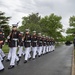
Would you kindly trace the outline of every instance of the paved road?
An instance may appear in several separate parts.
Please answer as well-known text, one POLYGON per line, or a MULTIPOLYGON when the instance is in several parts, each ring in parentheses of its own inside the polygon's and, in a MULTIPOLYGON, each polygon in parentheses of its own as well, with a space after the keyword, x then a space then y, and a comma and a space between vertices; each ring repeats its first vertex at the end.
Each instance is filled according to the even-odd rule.
POLYGON ((72 55, 73 46, 71 45, 72 46, 68 46, 62 45, 64 46, 57 47, 55 51, 48 54, 47 54, 35 59, 36 60, 32 60, 25 64, 23 63, 24 59, 24 58, 21 59, 20 64, 13 69, 9 70, 8 69, 9 63, 6 63, 6 61, 4 61, 5 69, 5 71, 0 73, 0 75, 71 75, 71 69, 72 55))

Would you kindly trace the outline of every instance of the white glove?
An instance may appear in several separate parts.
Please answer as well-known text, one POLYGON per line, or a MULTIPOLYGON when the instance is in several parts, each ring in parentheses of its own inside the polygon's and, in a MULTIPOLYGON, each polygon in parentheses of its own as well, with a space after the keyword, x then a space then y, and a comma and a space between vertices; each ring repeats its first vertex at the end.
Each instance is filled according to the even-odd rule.
POLYGON ((8 39, 10 39, 9 35, 7 38, 8 39))
POLYGON ((4 41, 7 42, 7 40, 4 41))
POLYGON ((20 47, 19 44, 18 47, 20 47))

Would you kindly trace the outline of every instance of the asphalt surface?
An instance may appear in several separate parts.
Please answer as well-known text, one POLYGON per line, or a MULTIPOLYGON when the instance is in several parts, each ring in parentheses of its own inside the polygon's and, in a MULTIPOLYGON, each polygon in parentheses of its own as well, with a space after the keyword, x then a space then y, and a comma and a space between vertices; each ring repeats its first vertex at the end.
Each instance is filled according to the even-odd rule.
POLYGON ((73 46, 71 45, 72 46, 67 46, 64 45, 57 47, 55 51, 47 54, 40 57, 38 57, 34 60, 27 61, 29 62, 25 64, 22 62, 24 62, 24 58, 23 56, 18 66, 16 64, 15 68, 8 70, 9 62, 4 61, 4 64, 5 68, 4 72, 1 72, 0 75, 71 75, 71 70, 72 66, 71 68, 72 62, 72 54, 73 46))

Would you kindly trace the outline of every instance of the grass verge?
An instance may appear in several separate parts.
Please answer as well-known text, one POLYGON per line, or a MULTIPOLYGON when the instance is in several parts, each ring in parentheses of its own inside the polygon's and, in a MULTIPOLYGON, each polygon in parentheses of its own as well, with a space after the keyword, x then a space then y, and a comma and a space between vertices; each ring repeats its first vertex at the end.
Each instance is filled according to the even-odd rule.
POLYGON ((2 49, 4 52, 4 53, 8 53, 9 49, 8 45, 5 44, 2 49))

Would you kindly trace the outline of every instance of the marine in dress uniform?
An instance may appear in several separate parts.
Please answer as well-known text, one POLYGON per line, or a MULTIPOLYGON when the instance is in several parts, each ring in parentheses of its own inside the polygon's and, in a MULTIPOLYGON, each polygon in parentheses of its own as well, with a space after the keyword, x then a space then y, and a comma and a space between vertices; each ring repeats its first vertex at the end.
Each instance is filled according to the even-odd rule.
POLYGON ((51 36, 49 39, 49 52, 51 52, 51 36))
POLYGON ((46 37, 46 53, 50 52, 49 51, 49 39, 47 35, 46 37))
POLYGON ((2 46, 4 43, 4 35, 1 28, 0 29, 0 71, 3 71, 4 69, 4 67, 2 63, 3 59, 5 56, 4 52, 2 50, 2 46))
POLYGON ((14 68, 15 64, 15 61, 17 61, 17 65, 18 65, 20 60, 19 59, 17 55, 16 55, 18 44, 19 46, 20 37, 20 33, 17 29, 17 24, 13 24, 12 27, 13 25, 12 30, 7 38, 8 38, 8 43, 10 50, 9 51, 7 60, 10 60, 10 66, 7 68, 10 69, 14 68))
POLYGON ((52 36, 51 38, 51 51, 55 50, 54 49, 54 44, 52 36))
POLYGON ((38 49, 37 51, 38 53, 39 58, 42 54, 42 38, 41 33, 38 33, 37 41, 38 49))
POLYGON ((19 46, 18 55, 20 59, 21 57, 21 56, 23 53, 23 49, 24 43, 22 39, 23 37, 23 32, 20 32, 21 36, 20 34, 20 42, 18 48, 19 46))
POLYGON ((48 52, 50 52, 50 50, 49 45, 50 47, 49 42, 49 35, 48 38, 48 42, 47 40, 48 44, 48 52))
POLYGON ((2 49, 3 44, 4 46, 5 37, 4 39, 4 34, 1 28, 0 29, 0 53, 2 58, 2 62, 5 57, 5 55, 2 49))
POLYGON ((37 53, 37 38, 36 31, 33 31, 33 34, 31 38, 31 42, 33 55, 32 57, 34 60, 37 53))
POLYGON ((55 49, 55 41, 53 37, 52 39, 52 51, 56 50, 55 49))
POLYGON ((31 49, 31 36, 29 32, 29 29, 26 29, 26 32, 23 39, 24 39, 24 43, 25 51, 25 56, 24 63, 27 63, 28 59, 32 58, 31 57, 31 53, 30 55, 31 49))
POLYGON ((47 53, 46 52, 46 39, 44 34, 42 38, 43 42, 43 54, 47 53))

